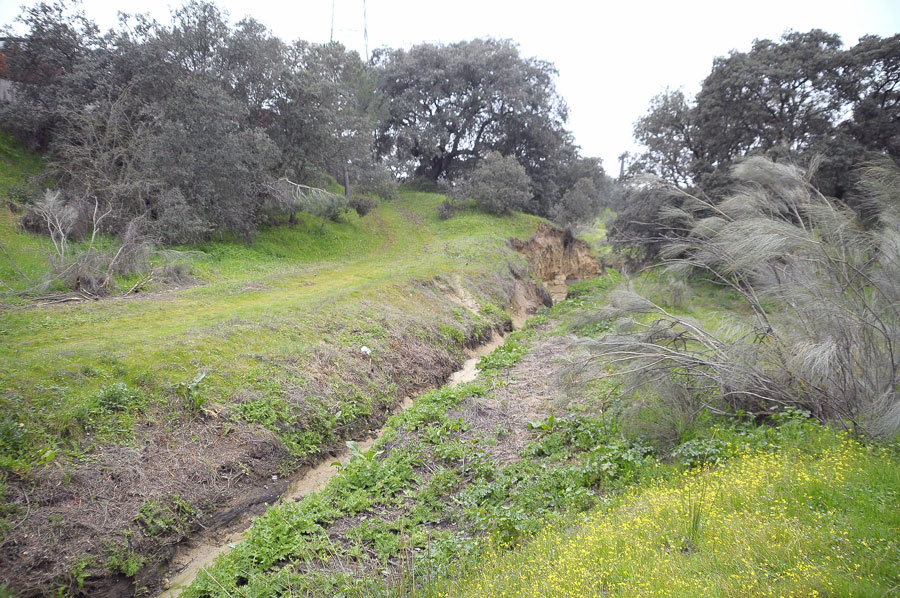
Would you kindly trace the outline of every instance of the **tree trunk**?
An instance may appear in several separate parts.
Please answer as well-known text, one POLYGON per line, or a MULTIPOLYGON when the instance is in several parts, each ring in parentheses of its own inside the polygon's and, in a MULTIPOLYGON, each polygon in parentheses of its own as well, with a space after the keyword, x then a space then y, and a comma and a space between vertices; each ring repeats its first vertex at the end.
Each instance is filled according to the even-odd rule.
POLYGON ((346 198, 350 195, 350 185, 349 172, 346 162, 343 166, 343 174, 344 194, 346 198))
POLYGON ((442 154, 441 156, 437 156, 432 159, 431 168, 429 173, 429 177, 432 181, 437 182, 441 175, 445 174, 449 166, 451 159, 451 154, 442 154))

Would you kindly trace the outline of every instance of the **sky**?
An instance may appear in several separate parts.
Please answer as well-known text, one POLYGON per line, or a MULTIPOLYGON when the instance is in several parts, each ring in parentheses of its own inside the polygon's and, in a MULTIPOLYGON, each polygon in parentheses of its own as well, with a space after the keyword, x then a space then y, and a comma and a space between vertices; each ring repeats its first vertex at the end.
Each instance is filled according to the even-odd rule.
MULTIPOLYGON (((862 35, 873 34, 885 37, 900 33, 900 0, 756 0, 752 2, 627 0, 614 3, 597 0, 514 1, 482 0, 454 0, 448 3, 411 0, 297 0, 291 2, 264 0, 217 0, 234 22, 251 15, 285 41, 303 39, 313 42, 339 41, 365 55, 363 9, 365 5, 368 51, 382 46, 407 48, 421 42, 449 43, 483 37, 514 40, 523 55, 553 62, 558 69, 557 90, 569 105, 569 127, 584 156, 600 157, 608 173, 617 175, 619 154, 637 149, 632 138, 632 123, 646 112, 651 97, 667 89, 681 89, 690 94, 696 93, 703 78, 709 73, 714 58, 733 50, 748 51, 754 39, 777 39, 786 30, 807 31, 816 27, 840 35, 846 45, 853 45, 862 35)), ((170 11, 182 3, 146 0, 82 0, 83 11, 104 29, 115 25, 118 12, 147 13, 162 22, 168 22, 170 11)), ((11 24, 20 11, 21 0, 0 0, 0 24, 11 24)))

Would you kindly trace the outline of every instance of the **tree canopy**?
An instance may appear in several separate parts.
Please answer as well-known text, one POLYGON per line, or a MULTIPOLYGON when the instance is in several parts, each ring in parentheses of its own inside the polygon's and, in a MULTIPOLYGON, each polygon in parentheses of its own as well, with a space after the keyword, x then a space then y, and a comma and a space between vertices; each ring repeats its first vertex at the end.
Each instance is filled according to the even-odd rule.
POLYGON ((546 216, 579 179, 589 177, 601 189, 608 183, 599 161, 583 158, 565 127, 566 106, 555 90, 555 67, 546 61, 523 57, 509 40, 478 39, 446 45, 422 44, 407 50, 381 49, 369 64, 337 43, 283 42, 251 17, 233 24, 213 2, 192 0, 173 11, 170 23, 159 23, 145 16, 121 15, 119 26, 103 34, 75 5, 59 0, 25 9, 19 20, 27 32, 6 42, 7 73, 18 89, 11 103, 0 105, 0 126, 48 156, 48 182, 62 189, 62 203, 101 204, 111 213, 104 221, 110 232, 122 231, 139 218, 145 231, 166 242, 188 242, 229 230, 246 238, 285 204, 270 197, 274 182, 284 177, 299 183, 321 186, 333 179, 343 184, 348 195, 352 184, 368 185, 377 180, 381 196, 389 196, 382 176, 388 169, 401 178, 451 179, 471 174, 495 151, 524 170, 531 190, 523 207, 546 216))
POLYGON ((900 161, 900 34, 884 39, 877 36, 862 37, 856 45, 845 49, 838 36, 815 29, 805 33, 787 32, 778 41, 756 40, 748 52, 734 52, 716 59, 696 98, 689 98, 681 90, 668 90, 652 99, 648 112, 634 124, 635 138, 645 149, 631 164, 630 172, 635 178, 625 206, 610 232, 618 247, 633 246, 641 256, 652 258, 663 241, 684 232, 666 219, 666 213, 685 196, 670 192, 669 186, 714 200, 733 192, 732 166, 751 156, 764 156, 777 163, 790 163, 810 170, 814 183, 822 193, 842 199, 862 214, 868 208, 851 193, 860 165, 887 157, 900 161), (636 175, 651 174, 660 179, 650 182, 636 175))
POLYGON ((567 117, 565 104, 556 92, 554 84, 555 68, 548 62, 521 57, 517 47, 508 40, 476 40, 446 45, 422 44, 407 50, 389 50, 376 55, 379 90, 390 102, 378 132, 378 147, 380 154, 393 156, 401 166, 414 174, 436 181, 443 177, 451 178, 471 168, 490 151, 504 149, 508 155, 528 129, 560 130, 567 117))
POLYGON ((824 155, 826 167, 819 175, 819 185, 840 196, 844 191, 847 172, 868 153, 885 153, 897 159, 900 153, 900 35, 885 39, 867 35, 854 47, 845 50, 838 36, 814 29, 808 32, 787 32, 778 41, 756 40, 749 52, 734 52, 716 59, 696 98, 687 98, 682 91, 667 91, 652 99, 648 112, 635 123, 635 137, 646 149, 633 163, 631 172, 650 172, 682 187, 715 188, 730 165, 745 155, 760 154, 776 160, 808 164, 814 155, 824 155))

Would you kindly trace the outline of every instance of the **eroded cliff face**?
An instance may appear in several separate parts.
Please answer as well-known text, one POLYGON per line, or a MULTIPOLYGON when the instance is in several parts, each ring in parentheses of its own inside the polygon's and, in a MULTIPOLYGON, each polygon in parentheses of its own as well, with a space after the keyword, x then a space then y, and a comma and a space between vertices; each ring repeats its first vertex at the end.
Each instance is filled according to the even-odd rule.
POLYGON ((510 243, 520 253, 527 257, 536 276, 541 279, 555 301, 565 298, 568 284, 601 275, 605 273, 604 265, 593 256, 590 246, 585 242, 577 239, 568 231, 558 229, 546 223, 541 223, 533 237, 526 242, 513 238, 510 243))

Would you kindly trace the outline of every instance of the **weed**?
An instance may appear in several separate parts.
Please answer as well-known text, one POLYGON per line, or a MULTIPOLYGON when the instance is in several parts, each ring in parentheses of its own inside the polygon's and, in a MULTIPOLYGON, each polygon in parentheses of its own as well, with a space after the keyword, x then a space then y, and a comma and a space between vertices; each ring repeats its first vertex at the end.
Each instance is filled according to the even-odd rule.
POLYGON ((208 402, 208 397, 203 391, 201 384, 206 377, 208 373, 207 371, 202 371, 197 373, 190 382, 181 382, 176 385, 176 391, 179 396, 186 401, 189 408, 192 413, 201 413, 208 402))
POLYGON ((512 334, 507 338, 506 342, 491 353, 481 358, 478 363, 478 368, 482 373, 490 375, 498 375, 504 371, 508 376, 509 369, 520 361, 526 350, 521 341, 522 335, 517 332, 512 334))
POLYGON ((70 574, 71 584, 80 589, 84 587, 84 583, 90 576, 90 569, 96 565, 95 559, 91 556, 84 556, 86 557, 79 558, 70 569, 70 574))
POLYGON ((186 532, 189 520, 197 513, 186 500, 176 494, 169 500, 161 504, 154 499, 149 499, 142 503, 140 510, 135 519, 147 536, 154 536, 172 533, 182 534, 186 532))
POLYGON ((109 571, 113 573, 120 573, 128 577, 134 577, 143 567, 145 563, 145 558, 132 551, 127 544, 123 545, 119 544, 112 544, 107 546, 107 559, 106 566, 109 571))
POLYGON ((126 383, 118 382, 102 388, 98 396, 98 402, 100 410, 107 413, 116 413, 126 411, 133 405, 138 402, 138 395, 125 384, 126 383))
POLYGON ((459 327, 446 324, 439 324, 438 331, 441 336, 451 341, 456 345, 459 346, 463 345, 465 338, 465 333, 459 327))

